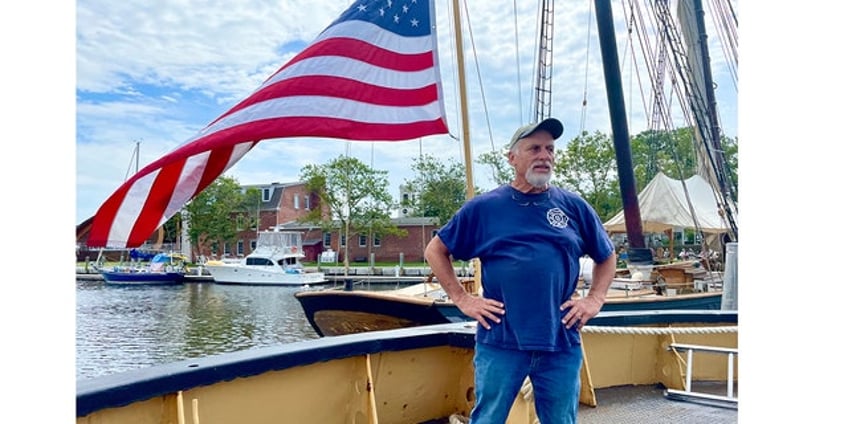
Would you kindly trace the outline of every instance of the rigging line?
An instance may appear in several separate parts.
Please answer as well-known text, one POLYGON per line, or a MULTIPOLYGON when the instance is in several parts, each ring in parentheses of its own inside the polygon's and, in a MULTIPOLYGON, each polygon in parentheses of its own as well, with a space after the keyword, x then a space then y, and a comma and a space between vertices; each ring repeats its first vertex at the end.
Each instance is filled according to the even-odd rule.
MULTIPOLYGON (((626 20, 631 23, 628 33, 630 38, 632 39, 634 31, 641 47, 646 68, 655 70, 652 72, 648 72, 649 77, 656 88, 660 87, 661 80, 665 76, 659 74, 654 64, 657 60, 652 52, 650 43, 646 41, 650 38, 647 33, 648 26, 638 2, 630 1, 630 18, 626 20), (657 76, 655 81, 653 76, 657 76)), ((698 218, 695 213, 691 197, 682 174, 682 167, 676 147, 676 143, 671 143, 672 154, 675 159, 673 163, 677 169, 687 202, 690 216, 697 231, 702 232, 698 218)), ((635 43, 630 43, 634 64, 636 61, 635 43)), ((642 95, 643 103, 646 109, 646 117, 648 106, 644 102, 647 97, 643 91, 642 95)), ((639 87, 642 87, 640 74, 636 65, 637 71, 637 78, 640 82, 639 87)), ((663 94, 654 89, 654 94, 659 97, 663 94)), ((662 104, 661 99, 656 99, 658 104, 662 104)))
MULTIPOLYGON (((706 133, 707 123, 703 121, 708 110, 699 90, 692 86, 693 82, 689 78, 693 69, 689 67, 687 57, 682 52, 683 46, 676 28, 672 27, 670 15, 666 4, 659 2, 656 10, 670 38, 675 66, 686 93, 686 102, 681 101, 682 104, 687 104, 692 110, 693 117, 699 124, 693 126, 700 135, 704 147, 709 154, 705 155, 708 160, 711 172, 711 178, 715 184, 718 184, 723 197, 729 195, 735 200, 735 191, 733 187, 726 184, 727 170, 727 163, 717 163, 716 159, 712 153, 718 140, 713 140, 712 133, 706 133)), ((736 233, 736 226, 733 216, 736 211, 732 211, 729 199, 723 198, 721 204, 725 213, 725 217, 731 229, 731 233, 736 233)))
MULTIPOLYGON (((450 69, 455 70, 451 74, 453 81, 455 110, 460 111, 461 107, 459 103, 460 102, 459 87, 457 71, 456 58, 457 53, 455 49, 455 43, 449 42, 448 45, 451 53, 449 56, 453 61, 450 65, 450 69)), ((452 21, 452 8, 449 0, 445 0, 445 8, 448 12, 448 17, 449 21, 452 21)), ((461 130, 460 113, 454 113, 455 126, 453 127, 461 130)), ((452 25, 448 25, 451 39, 455 38, 454 26, 452 25)), ((449 133, 448 135, 455 140, 460 141, 460 136, 449 133)), ((460 153, 461 155, 462 143, 459 143, 460 153)))
POLYGON ((721 8, 721 4, 715 0, 708 5, 712 5, 710 14, 716 34, 717 34, 723 55, 733 83, 734 88, 738 93, 738 88, 737 84, 738 78, 738 64, 737 37, 735 31, 735 27, 729 23, 727 17, 728 13, 721 8))
MULTIPOLYGON (((632 76, 632 72, 625 72, 625 67, 627 63, 630 63, 632 69, 632 61, 628 60, 628 56, 632 56, 630 54, 632 50, 632 32, 633 24, 632 19, 627 19, 628 16, 632 16, 627 13, 627 8, 625 4, 625 0, 621 0, 621 4, 623 11, 623 16, 625 17, 627 33, 626 43, 622 49, 623 54, 622 54, 619 65, 621 76, 626 74, 632 76)), ((633 108, 632 107, 632 100, 628 102, 628 106, 625 110, 628 114, 632 114, 624 121, 628 129, 628 133, 632 134, 631 128, 633 108)), ((632 78, 631 81, 631 88, 632 86, 632 78)), ((630 91, 632 94, 632 88, 630 91)))
POLYGON ((131 173, 132 166, 134 160, 135 164, 135 169, 132 175, 139 172, 139 170, 140 140, 135 140, 135 146, 133 150, 128 167, 126 172, 124 181, 128 180, 131 173))
MULTIPOLYGON (((652 52, 650 43, 644 42, 642 44, 644 50, 645 64, 649 71, 648 75, 652 84, 653 103, 652 104, 656 109, 653 115, 651 126, 652 129, 657 130, 663 129, 668 130, 674 129, 670 113, 672 104, 673 96, 668 96, 667 104, 662 102, 666 99, 665 92, 664 83, 667 72, 666 61, 668 55, 665 41, 667 39, 658 22, 654 13, 648 13, 648 17, 652 24, 658 34, 656 44, 657 55, 652 52)), ((645 33, 644 38, 651 39, 647 34, 648 25, 644 23, 644 12, 640 8, 640 22, 643 22, 640 34, 645 33)), ((671 77, 672 89, 673 92, 675 81, 671 77)), ((649 10, 653 9, 649 1, 648 6, 649 10)), ((685 117, 685 108, 683 108, 685 117)))
POLYGON ((738 41, 738 35, 736 31, 738 27, 738 22, 733 6, 732 0, 713 0, 714 7, 711 10, 715 13, 720 16, 728 31, 728 38, 733 41, 733 45, 737 45, 738 41))
MULTIPOLYGON (((652 77, 657 73, 655 64, 656 60, 652 51, 647 33, 647 26, 638 2, 631 1, 631 5, 632 15, 630 20, 634 23, 634 28, 631 28, 629 35, 632 39, 632 33, 635 31, 642 53, 642 57, 644 61, 644 65, 647 70, 649 80, 652 88, 656 87, 656 83, 652 77)), ((650 116, 650 106, 647 101, 651 97, 644 92, 645 84, 642 83, 642 77, 638 65, 634 66, 642 101, 642 106, 646 117, 650 116)), ((630 42, 631 46, 633 61, 636 64, 636 58, 635 43, 630 42)), ((653 88, 652 92, 657 91, 653 88)))
POLYGON ((590 51, 591 51, 591 40, 593 17, 593 6, 594 0, 588 0, 589 6, 589 11, 587 15, 586 48, 586 57, 584 73, 584 84, 582 104, 581 109, 580 126, 580 130, 578 134, 583 134, 585 130, 587 116, 588 94, 588 83, 590 51))
MULTIPOLYGON (((637 28, 642 49, 648 76, 651 86, 651 95, 643 95, 643 100, 650 98, 651 102, 645 104, 646 114, 655 107, 657 109, 649 116, 652 116, 650 128, 656 130, 672 131, 674 128, 670 114, 672 103, 670 97, 666 105, 662 102, 666 99, 664 85, 667 70, 666 61, 668 55, 663 32, 655 30, 660 27, 653 13, 647 13, 648 20, 651 24, 646 23, 644 8, 640 8, 636 2, 640 25, 637 28), (656 47, 652 49, 653 45, 650 41, 649 28, 654 28, 656 35, 656 47)), ((651 10, 651 2, 647 1, 647 9, 651 10)))
MULTIPOLYGON (((695 113, 695 109, 703 113, 706 109, 698 91, 690 92, 689 84, 691 83, 688 78, 690 67, 686 55, 679 50, 680 46, 679 35, 672 23, 667 4, 663 3, 661 8, 655 8, 655 12, 662 23, 662 28, 671 47, 672 57, 676 65, 673 69, 677 70, 679 74, 679 79, 683 84, 674 83, 673 87, 681 105, 689 105, 689 107, 682 107, 681 110, 688 125, 696 129, 701 133, 704 123, 699 119, 701 115, 695 113)), ((702 140, 706 141, 702 133, 702 140)))
POLYGON ((519 106, 518 110, 519 116, 519 122, 522 122, 521 112, 523 109, 523 99, 521 85, 521 73, 519 48, 518 35, 518 25, 517 0, 513 0, 514 33, 515 53, 517 76, 516 76, 518 92, 519 102, 519 106))
MULTIPOLYGON (((633 34, 635 33, 642 55, 644 70, 648 75, 648 81, 651 82, 652 93, 656 91, 657 83, 653 78, 657 73, 655 64, 656 60, 649 42, 650 38, 647 32, 648 24, 645 23, 644 14, 639 7, 639 3, 629 0, 630 13, 622 0, 622 7, 627 21, 631 24, 628 28, 628 44, 632 58, 631 63, 632 72, 631 76, 635 73, 644 115, 647 117, 650 116, 651 107, 649 101, 652 96, 645 92, 646 85, 643 81, 642 69, 639 65, 637 59, 636 43, 632 42, 633 34)), ((635 107, 631 107, 630 114, 635 113, 635 107)), ((631 121, 628 126, 633 126, 631 121)), ((629 104, 633 105, 632 99, 629 104)))
POLYGON ((482 78, 479 65, 479 62, 470 19, 470 15, 467 8, 467 2, 463 0, 463 6, 465 10, 470 42, 472 47, 473 56, 478 82, 480 89, 484 112, 485 120, 486 120, 491 148, 494 153, 496 150, 494 145, 492 129, 490 121, 482 78))
POLYGON ((725 7, 722 6, 723 3, 717 0, 713 0, 710 4, 711 15, 716 32, 723 41, 723 47, 726 47, 725 51, 729 50, 731 54, 727 55, 732 57, 732 63, 734 67, 738 65, 738 53, 737 49, 738 43, 738 35, 736 31, 737 25, 735 21, 731 24, 730 14, 725 7))
MULTIPOLYGON (((627 30, 627 42, 624 51, 630 54, 630 64, 631 70, 628 74, 630 77, 630 88, 629 112, 630 116, 627 123, 629 128, 633 128, 633 115, 635 111, 632 98, 633 92, 632 77, 636 76, 637 87, 640 93, 640 97, 642 101, 642 108, 645 116, 649 116, 649 107, 646 102, 647 97, 644 92, 644 87, 639 66, 637 60, 635 45, 633 39, 634 29, 637 38, 643 51, 643 56, 647 67, 650 67, 645 51, 650 50, 645 47, 643 38, 640 31, 642 27, 638 23, 636 19, 640 14, 636 11, 638 4, 634 8, 634 1, 629 1, 629 13, 624 1, 622 0, 623 15, 628 23, 627 30)), ((622 69, 627 57, 626 55, 622 62, 622 69)))
MULTIPOLYGON (((535 79, 540 69, 540 64, 541 62, 539 57, 540 53, 538 48, 534 50, 533 57, 533 64, 530 77, 531 106, 527 110, 528 114, 525 122, 533 122, 534 118, 534 114, 535 100, 538 96, 535 85, 535 79)), ((536 9, 537 13, 535 21, 535 25, 533 34, 540 34, 541 32, 542 19, 543 11, 541 7, 543 0, 538 0, 536 9)))

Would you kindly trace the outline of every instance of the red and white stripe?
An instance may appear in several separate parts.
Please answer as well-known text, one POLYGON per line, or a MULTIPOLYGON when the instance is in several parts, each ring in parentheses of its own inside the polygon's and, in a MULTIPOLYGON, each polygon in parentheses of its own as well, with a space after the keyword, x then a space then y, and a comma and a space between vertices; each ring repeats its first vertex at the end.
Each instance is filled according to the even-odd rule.
POLYGON ((96 212, 87 241, 89 247, 137 247, 181 208, 239 160, 260 140, 293 137, 321 137, 368 141, 399 141, 448 132, 442 100, 440 80, 435 58, 435 34, 419 37, 404 37, 365 21, 349 20, 328 27, 316 40, 264 82, 257 90, 176 149, 141 170, 115 191, 96 212))

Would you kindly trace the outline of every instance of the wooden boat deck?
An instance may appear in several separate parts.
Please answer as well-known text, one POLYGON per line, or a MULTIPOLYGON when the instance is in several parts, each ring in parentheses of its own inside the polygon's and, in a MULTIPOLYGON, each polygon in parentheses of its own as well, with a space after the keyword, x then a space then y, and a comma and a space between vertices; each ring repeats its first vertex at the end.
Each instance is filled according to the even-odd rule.
MULTIPOLYGON (((734 424, 738 422, 738 412, 736 408, 721 404, 712 404, 701 401, 681 401, 664 398, 663 389, 659 384, 654 386, 624 386, 596 389, 596 393, 599 403, 595 408, 580 403, 578 413, 578 424, 642 424, 646 423, 657 424, 734 424)), ((698 382, 695 387, 697 391, 721 395, 726 388, 724 383, 710 383, 698 382)), ((441 419, 420 424, 449 424, 449 418, 441 419)))
MULTIPOLYGON (((661 423, 714 424, 729 424, 738 422, 738 409, 724 405, 707 403, 703 401, 682 401, 665 398, 662 386, 621 386, 599 389, 595 393, 599 404, 595 408, 580 404, 578 415, 578 424, 604 424, 613 423, 624 424, 661 423)), ((696 391, 719 394, 726 389, 725 382, 719 383, 696 383, 696 391)))

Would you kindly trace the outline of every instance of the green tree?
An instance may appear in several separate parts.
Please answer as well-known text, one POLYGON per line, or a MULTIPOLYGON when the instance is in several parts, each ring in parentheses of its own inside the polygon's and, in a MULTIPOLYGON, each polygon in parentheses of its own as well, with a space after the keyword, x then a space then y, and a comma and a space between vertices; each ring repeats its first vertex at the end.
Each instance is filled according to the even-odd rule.
POLYGON ((732 187, 733 201, 738 202, 738 137, 730 138, 723 136, 721 138, 721 143, 727 165, 727 170, 729 182, 732 187))
POLYGON ((631 139, 631 153, 634 169, 634 174, 637 185, 637 190, 642 190, 660 171, 673 179, 684 179, 696 174, 697 163, 693 132, 691 127, 683 127, 670 131, 662 131, 648 130, 638 134, 631 139))
POLYGON ((411 180, 405 180, 405 186, 413 195, 410 199, 401 202, 401 206, 413 207, 413 216, 424 217, 437 217, 440 223, 446 223, 466 201, 465 172, 464 166, 457 161, 450 159, 446 162, 438 160, 430 155, 423 155, 413 160, 412 170, 415 171, 415 177, 411 180))
MULTIPOLYGON (((631 152, 634 168, 634 173, 637 183, 637 190, 644 188, 654 177, 658 172, 662 172, 672 178, 677 179, 683 179, 688 178, 697 173, 698 155, 698 142, 694 135, 692 127, 684 127, 669 131, 645 131, 633 137, 631 144, 631 152)), ((728 176, 731 193, 737 193, 738 143, 736 138, 721 137, 721 145, 725 160, 724 171, 728 176)))
POLYGON ((193 245, 200 249, 209 248, 216 252, 218 246, 223 243, 235 243, 239 229, 238 222, 247 222, 251 215, 247 199, 237 180, 231 177, 222 176, 217 179, 186 205, 186 209, 189 213, 189 236, 193 245))
POLYGON ((344 248, 344 258, 345 276, 349 269, 349 245, 352 235, 359 234, 377 235, 404 234, 406 233, 391 224, 390 211, 396 206, 388 189, 389 183, 386 171, 373 169, 357 159, 342 155, 324 165, 310 164, 301 169, 301 178, 306 184, 307 189, 318 194, 322 204, 329 212, 328 216, 322 208, 315 208, 301 221, 319 225, 325 231, 338 228, 346 241, 344 248))
POLYGON ((182 218, 181 213, 177 213, 167 220, 163 227, 164 233, 164 237, 163 242, 168 243, 173 245, 180 237, 180 231, 182 224, 182 218))
POLYGON ((259 231, 260 221, 260 210, 262 195, 262 191, 256 187, 249 187, 244 192, 243 206, 246 228, 250 228, 259 231))
POLYGON ((478 156, 477 163, 490 166, 492 170, 492 179, 496 186, 510 183, 513 179, 514 173, 513 169, 508 162, 505 148, 503 152, 491 151, 483 153, 478 156))
POLYGON ((615 154, 611 138, 597 131, 593 134, 584 131, 568 143, 564 149, 558 149, 554 168, 555 172, 554 183, 577 193, 593 206, 603 220, 609 219, 620 210, 622 203, 620 198, 615 154))

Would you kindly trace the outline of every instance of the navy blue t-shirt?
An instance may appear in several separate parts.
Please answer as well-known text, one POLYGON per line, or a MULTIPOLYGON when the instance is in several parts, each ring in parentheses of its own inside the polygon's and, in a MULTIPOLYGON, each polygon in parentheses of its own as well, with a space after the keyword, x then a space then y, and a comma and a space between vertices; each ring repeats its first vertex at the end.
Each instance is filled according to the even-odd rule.
POLYGON ((504 302, 505 314, 499 324, 492 322, 491 331, 478 325, 477 342, 506 348, 524 350, 558 351, 580 343, 576 327, 567 330, 561 320, 567 311, 560 311, 559 306, 572 296, 576 288, 579 272, 579 258, 586 254, 599 264, 613 254, 613 245, 596 213, 586 201, 574 193, 554 186, 540 194, 523 194, 507 184, 470 199, 437 234, 456 260, 481 259, 483 296, 504 302))

